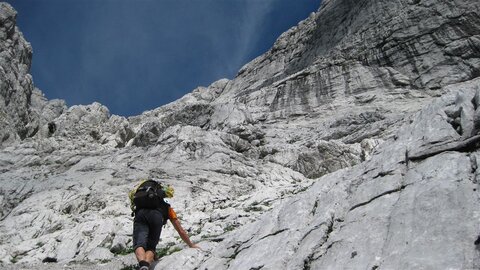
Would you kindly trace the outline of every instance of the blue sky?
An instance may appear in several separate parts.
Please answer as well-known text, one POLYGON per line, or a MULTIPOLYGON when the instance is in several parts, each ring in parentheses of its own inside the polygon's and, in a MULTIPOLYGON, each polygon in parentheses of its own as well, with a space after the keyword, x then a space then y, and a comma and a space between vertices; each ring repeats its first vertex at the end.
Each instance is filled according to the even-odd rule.
POLYGON ((31 71, 36 87, 42 90, 49 99, 60 98, 66 100, 68 105, 87 104, 97 101, 107 106, 112 113, 124 116, 136 115, 178 99, 198 86, 206 86, 221 78, 232 79, 241 67, 270 48, 279 35, 319 8, 321 0, 6 0, 18 11, 17 24, 33 48, 33 62, 31 71))

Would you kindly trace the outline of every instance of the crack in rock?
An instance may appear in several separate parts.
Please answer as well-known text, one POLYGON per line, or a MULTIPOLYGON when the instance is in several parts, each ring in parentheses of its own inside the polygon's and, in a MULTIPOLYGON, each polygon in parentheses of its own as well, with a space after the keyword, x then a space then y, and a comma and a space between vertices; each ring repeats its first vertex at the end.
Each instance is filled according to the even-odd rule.
POLYGON ((480 135, 476 135, 465 140, 461 141, 448 142, 444 144, 440 145, 432 146, 431 148, 411 154, 408 158, 412 161, 422 160, 447 151, 471 152, 479 148, 480 146, 480 135))
MULTIPOLYGON (((335 217, 333 214, 330 219, 325 222, 322 222, 319 226, 327 224, 325 235, 321 240, 320 243, 313 248, 312 251, 304 260, 303 270, 310 270, 311 268, 311 262, 316 260, 325 254, 326 252, 317 257, 313 257, 315 256, 315 251, 320 248, 326 243, 328 242, 330 235, 333 231, 333 229, 335 221, 335 217)), ((327 250, 336 242, 331 243, 326 249, 327 250)), ((307 233, 308 235, 311 231, 307 233)), ((302 240, 305 238, 303 236, 302 240)))
POLYGON ((269 234, 265 236, 264 236, 257 241, 259 241, 264 239, 268 237, 274 236, 281 233, 285 231, 287 231, 290 229, 283 229, 278 231, 277 231, 273 233, 269 234))
POLYGON ((368 204, 375 200, 379 198, 393 193, 400 192, 410 185, 413 185, 413 183, 411 183, 409 184, 401 185, 401 186, 395 189, 386 191, 376 196, 365 202, 360 203, 355 205, 348 210, 351 211, 352 211, 357 208, 368 204))
POLYGON ((222 257, 228 259, 230 261, 234 260, 239 253, 244 250, 249 248, 251 245, 248 246, 241 249, 239 248, 243 245, 247 243, 253 239, 254 237, 253 235, 252 237, 247 240, 248 241, 238 242, 236 243, 228 248, 228 249, 233 248, 235 249, 230 257, 222 257))

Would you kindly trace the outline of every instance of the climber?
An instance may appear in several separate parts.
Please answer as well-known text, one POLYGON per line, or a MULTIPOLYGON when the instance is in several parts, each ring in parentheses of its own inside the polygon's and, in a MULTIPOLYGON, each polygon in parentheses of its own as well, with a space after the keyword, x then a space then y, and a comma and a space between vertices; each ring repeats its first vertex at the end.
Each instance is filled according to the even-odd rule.
POLYGON ((139 266, 139 270, 148 270, 155 257, 156 246, 158 244, 163 225, 169 220, 183 241, 191 248, 200 248, 196 244, 192 243, 187 234, 181 225, 174 210, 164 199, 173 197, 174 191, 172 187, 168 186, 164 187, 155 180, 142 180, 134 189, 129 192, 129 196, 132 212, 134 216, 133 235, 133 242, 134 250, 139 266))

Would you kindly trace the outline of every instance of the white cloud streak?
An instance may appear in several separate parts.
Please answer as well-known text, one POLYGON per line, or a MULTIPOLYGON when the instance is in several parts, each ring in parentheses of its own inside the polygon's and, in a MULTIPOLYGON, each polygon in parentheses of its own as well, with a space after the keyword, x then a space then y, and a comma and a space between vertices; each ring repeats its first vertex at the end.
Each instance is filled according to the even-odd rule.
POLYGON ((245 15, 240 22, 241 26, 239 28, 237 49, 232 57, 232 61, 228 63, 226 68, 231 72, 235 72, 249 60, 249 56, 251 52, 256 46, 262 32, 262 25, 267 15, 271 10, 273 3, 271 0, 267 0, 263 1, 246 1, 246 11, 245 15))

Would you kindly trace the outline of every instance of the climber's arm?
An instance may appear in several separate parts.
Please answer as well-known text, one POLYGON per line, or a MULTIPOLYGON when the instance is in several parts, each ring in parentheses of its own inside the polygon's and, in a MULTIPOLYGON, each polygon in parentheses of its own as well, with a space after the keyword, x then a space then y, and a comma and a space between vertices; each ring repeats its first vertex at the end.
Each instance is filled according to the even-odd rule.
POLYGON ((193 243, 192 243, 188 235, 185 231, 181 225, 179 220, 177 218, 173 219, 170 219, 171 222, 181 238, 190 248, 198 248, 200 247, 193 243))

